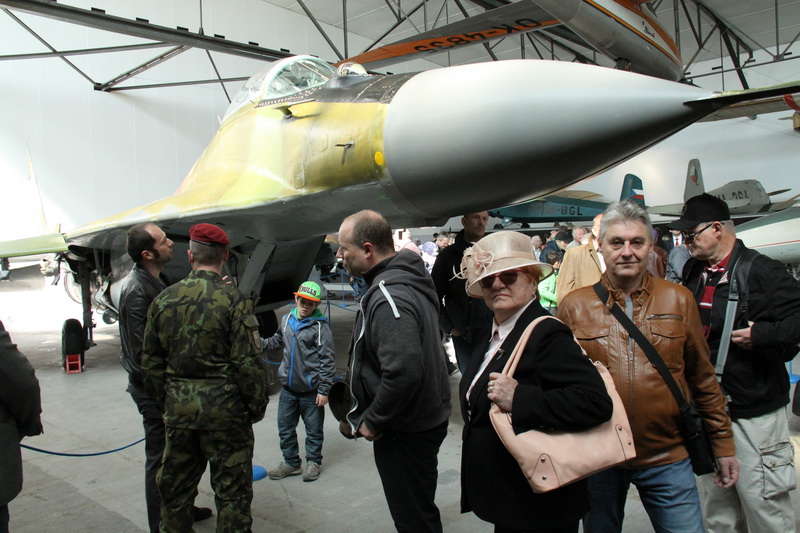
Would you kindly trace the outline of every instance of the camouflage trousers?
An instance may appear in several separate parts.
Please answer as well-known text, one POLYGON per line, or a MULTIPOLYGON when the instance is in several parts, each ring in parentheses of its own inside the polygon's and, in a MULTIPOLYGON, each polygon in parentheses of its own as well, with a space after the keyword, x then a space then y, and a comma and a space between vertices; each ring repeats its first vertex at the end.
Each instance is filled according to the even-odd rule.
POLYGON ((198 493, 197 487, 208 463, 210 466, 210 482, 215 494, 215 501, 217 512, 217 533, 235 533, 250 532, 252 524, 251 505, 253 496, 252 483, 252 461, 254 445, 254 437, 251 424, 236 428, 216 431, 185 429, 166 426, 166 441, 162 463, 156 478, 162 500, 160 533, 183 533, 192 531, 194 499, 198 493))

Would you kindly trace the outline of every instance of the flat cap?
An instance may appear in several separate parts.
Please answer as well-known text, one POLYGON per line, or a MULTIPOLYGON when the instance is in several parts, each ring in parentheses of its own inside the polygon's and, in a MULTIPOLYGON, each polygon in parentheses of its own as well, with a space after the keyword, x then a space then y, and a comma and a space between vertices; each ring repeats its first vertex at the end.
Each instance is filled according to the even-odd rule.
POLYGON ((225 232, 220 228, 218 226, 206 223, 201 223, 195 225, 190 228, 189 236, 190 240, 206 245, 215 245, 228 246, 230 242, 229 238, 225 232))

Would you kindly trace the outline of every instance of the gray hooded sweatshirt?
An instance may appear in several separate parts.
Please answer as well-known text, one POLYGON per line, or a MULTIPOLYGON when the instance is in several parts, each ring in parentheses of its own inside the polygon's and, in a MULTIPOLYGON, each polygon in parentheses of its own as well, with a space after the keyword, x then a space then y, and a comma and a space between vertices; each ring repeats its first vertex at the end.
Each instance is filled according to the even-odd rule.
POLYGON ((370 287, 360 301, 361 309, 357 315, 351 347, 349 381, 355 405, 346 418, 355 432, 363 420, 372 431, 382 432, 387 429, 406 432, 416 432, 431 429, 448 420, 451 412, 449 380, 438 325, 438 300, 434 285, 420 256, 410 251, 405 250, 379 263, 363 274, 370 287))

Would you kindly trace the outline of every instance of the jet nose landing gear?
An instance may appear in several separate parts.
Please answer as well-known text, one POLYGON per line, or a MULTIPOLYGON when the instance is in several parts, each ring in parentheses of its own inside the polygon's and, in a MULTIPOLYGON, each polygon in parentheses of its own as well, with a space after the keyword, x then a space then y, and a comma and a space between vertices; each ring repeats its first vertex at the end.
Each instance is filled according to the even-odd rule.
POLYGON ((62 330, 62 365, 67 373, 78 373, 82 371, 84 364, 85 345, 83 328, 79 320, 75 319, 67 319, 64 323, 62 330))

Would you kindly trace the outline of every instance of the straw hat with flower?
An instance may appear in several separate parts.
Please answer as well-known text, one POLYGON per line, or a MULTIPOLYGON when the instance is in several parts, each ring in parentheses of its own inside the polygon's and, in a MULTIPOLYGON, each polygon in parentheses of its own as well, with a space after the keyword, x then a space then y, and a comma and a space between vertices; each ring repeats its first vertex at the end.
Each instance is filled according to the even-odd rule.
POLYGON ((539 274, 539 282, 552 274, 554 270, 551 265, 537 261, 533 253, 531 239, 522 233, 511 231, 499 231, 486 236, 465 251, 462 260, 460 277, 466 280, 466 291, 470 296, 479 298, 483 296, 478 282, 482 279, 504 271, 518 269, 525 267, 535 267, 539 274))

